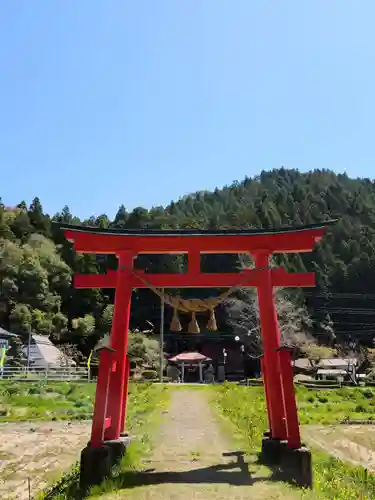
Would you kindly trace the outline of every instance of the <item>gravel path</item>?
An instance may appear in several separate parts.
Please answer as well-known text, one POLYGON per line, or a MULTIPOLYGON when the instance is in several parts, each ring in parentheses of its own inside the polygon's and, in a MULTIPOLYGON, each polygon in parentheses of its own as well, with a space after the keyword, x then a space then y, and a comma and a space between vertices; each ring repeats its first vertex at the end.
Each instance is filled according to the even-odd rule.
POLYGON ((145 472, 126 473, 127 489, 100 497, 104 499, 158 500, 162 499, 177 500, 232 500, 252 499, 257 500, 287 500, 297 498, 291 489, 279 483, 268 481, 255 465, 248 465, 243 454, 231 446, 231 442, 224 434, 207 401, 208 391, 187 389, 173 391, 170 409, 164 414, 160 430, 155 439, 155 451, 151 460, 145 465, 149 470, 145 472))

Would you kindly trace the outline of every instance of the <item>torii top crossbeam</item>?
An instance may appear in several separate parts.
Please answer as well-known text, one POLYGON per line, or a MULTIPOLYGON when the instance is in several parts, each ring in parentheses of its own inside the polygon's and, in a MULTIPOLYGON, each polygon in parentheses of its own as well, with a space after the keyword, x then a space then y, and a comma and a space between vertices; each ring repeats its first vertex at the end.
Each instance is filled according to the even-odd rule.
POLYGON ((176 253, 180 254, 198 251, 202 253, 246 253, 256 250, 268 250, 270 254, 275 253, 284 253, 307 252, 311 251, 315 243, 323 237, 326 226, 336 221, 327 221, 322 223, 298 227, 291 227, 268 230, 218 230, 214 231, 202 230, 133 230, 111 229, 64 225, 58 226, 65 231, 66 238, 74 243, 75 250, 83 253, 116 254, 124 250, 132 250, 137 254, 171 254, 176 253))
MULTIPOLYGON (((195 230, 135 230, 109 229, 64 225, 58 225, 64 230, 67 240, 73 242, 75 250, 82 253, 115 254, 121 258, 121 254, 128 253, 134 258, 139 254, 188 254, 188 272, 183 274, 147 274, 147 282, 154 286, 167 288, 230 287, 240 284, 244 286, 257 286, 261 277, 259 262, 257 264, 258 269, 247 270, 240 273, 200 273, 200 255, 212 253, 221 254, 249 253, 256 257, 261 254, 268 257, 275 253, 286 253, 309 252, 313 249, 315 243, 322 239, 327 225, 336 221, 328 221, 323 223, 299 227, 291 227, 272 230, 225 230, 217 231, 195 230)), ((288 273, 283 269, 271 269, 272 286, 297 287, 315 287, 315 278, 313 273, 288 273)), ((116 288, 118 273, 110 270, 105 275, 76 275, 74 282, 76 288, 116 288)), ((143 288, 147 286, 142 279, 143 271, 138 270, 130 276, 132 288, 143 288)))

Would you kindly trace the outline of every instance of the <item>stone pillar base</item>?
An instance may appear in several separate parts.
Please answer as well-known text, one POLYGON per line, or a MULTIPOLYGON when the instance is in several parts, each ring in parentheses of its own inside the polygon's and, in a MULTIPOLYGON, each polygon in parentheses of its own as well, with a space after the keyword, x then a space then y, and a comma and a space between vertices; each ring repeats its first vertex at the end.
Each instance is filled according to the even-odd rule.
POLYGON ((283 454, 282 468, 288 480, 301 487, 313 489, 313 481, 312 460, 311 451, 304 447, 300 448, 296 449, 285 448, 283 454))
POLYGON ((262 450, 259 458, 262 463, 276 470, 277 475, 280 475, 280 479, 288 481, 305 488, 313 488, 312 458, 310 450, 303 446, 297 449, 288 448, 287 441, 282 441, 277 439, 273 439, 266 434, 262 441, 262 450))
POLYGON ((80 472, 80 486, 84 491, 91 486, 100 484, 103 480, 109 476, 113 467, 117 464, 125 454, 129 441, 128 439, 118 439, 120 440, 105 441, 103 447, 99 448, 93 448, 90 443, 81 451, 80 472))
POLYGON ((267 436, 262 439, 262 448, 260 458, 261 462, 269 466, 275 466, 280 463, 281 441, 277 439, 271 438, 267 436))

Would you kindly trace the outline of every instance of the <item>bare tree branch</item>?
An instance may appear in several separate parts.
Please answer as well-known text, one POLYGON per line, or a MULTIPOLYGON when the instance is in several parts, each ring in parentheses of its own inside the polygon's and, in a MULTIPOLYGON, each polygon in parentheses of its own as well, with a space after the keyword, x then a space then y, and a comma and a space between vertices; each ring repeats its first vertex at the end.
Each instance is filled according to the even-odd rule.
MULTIPOLYGON (((262 342, 260 324, 259 306, 255 289, 246 288, 240 290, 237 296, 229 298, 225 304, 230 324, 235 332, 248 347, 257 352, 262 351, 262 342)), ((298 306, 289 299, 284 289, 278 288, 275 295, 276 303, 276 310, 278 315, 281 343, 284 346, 295 347, 301 347, 313 343, 315 344, 313 337, 308 333, 308 329, 311 325, 311 320, 305 307, 298 306)), ((250 255, 239 255, 241 269, 250 269, 254 267, 250 255)), ((270 267, 274 267, 274 262, 271 261, 270 267)))

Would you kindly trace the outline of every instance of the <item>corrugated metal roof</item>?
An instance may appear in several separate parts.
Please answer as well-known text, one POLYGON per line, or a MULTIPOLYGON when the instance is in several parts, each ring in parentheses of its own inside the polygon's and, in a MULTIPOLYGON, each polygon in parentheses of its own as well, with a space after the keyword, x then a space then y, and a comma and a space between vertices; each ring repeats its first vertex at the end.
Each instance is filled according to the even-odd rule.
POLYGON ((293 361, 292 360, 292 365, 300 369, 310 369, 312 368, 312 364, 310 363, 309 359, 305 358, 299 358, 293 361))
POLYGON ((320 369, 317 371, 317 375, 330 375, 334 376, 343 375, 348 375, 347 371, 343 370, 335 369, 320 369))
MULTIPOLYGON (((60 366, 64 361, 65 357, 61 350, 56 347, 49 339, 48 337, 41 335, 33 334, 31 343, 30 348, 30 359, 34 366, 43 366, 47 365, 56 366, 60 366)), ((24 350, 25 355, 27 355, 28 347, 29 346, 25 345, 24 350)))
POLYGON ((61 351, 46 337, 39 335, 32 335, 32 338, 35 342, 43 359, 49 364, 60 364, 62 360, 63 355, 61 351))
POLYGON ((0 328, 0 336, 5 337, 20 337, 16 334, 14 334, 6 330, 1 327, 0 328))
POLYGON ((357 358, 332 358, 328 359, 323 359, 319 361, 318 366, 323 368, 323 367, 327 368, 353 365, 357 365, 359 363, 358 362, 357 358))

